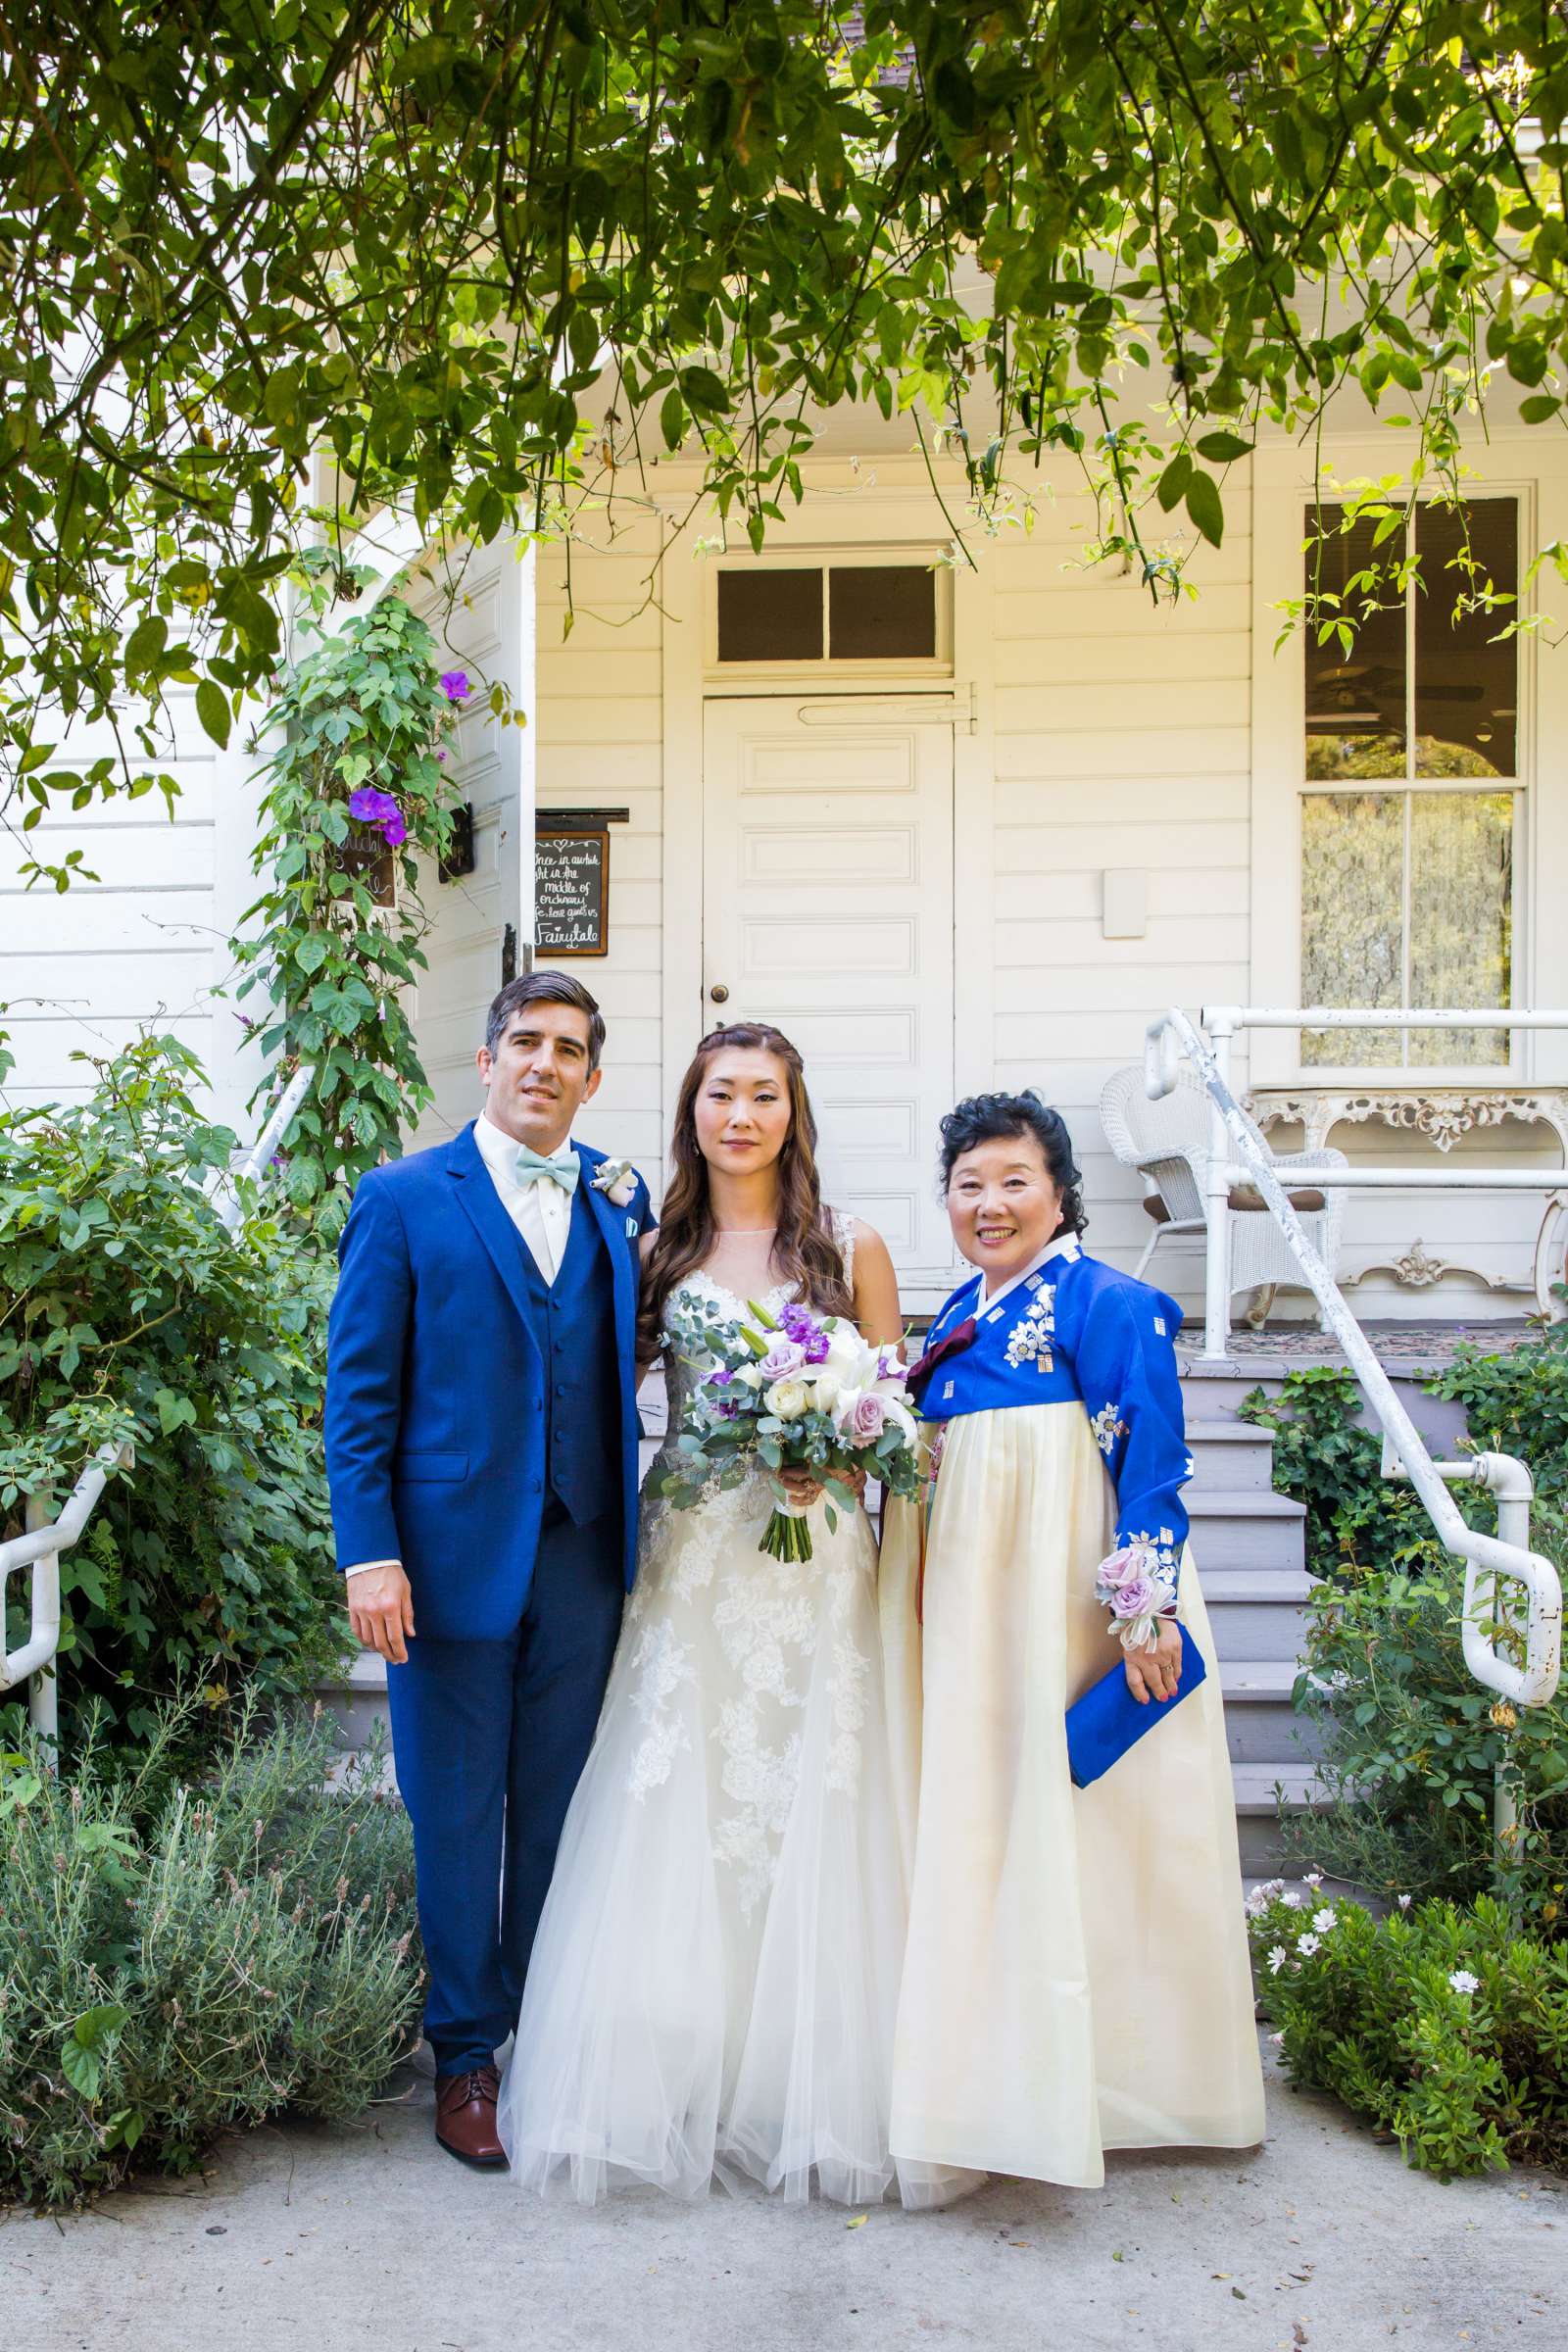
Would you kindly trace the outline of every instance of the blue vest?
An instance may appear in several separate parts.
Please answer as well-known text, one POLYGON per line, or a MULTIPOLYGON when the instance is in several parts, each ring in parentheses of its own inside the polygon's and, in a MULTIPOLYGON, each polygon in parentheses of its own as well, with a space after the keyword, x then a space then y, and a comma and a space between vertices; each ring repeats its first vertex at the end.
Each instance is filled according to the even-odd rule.
POLYGON ((612 1264, 581 1184, 574 1195, 565 1251, 553 1285, 546 1283, 524 1239, 516 1238, 536 1339, 544 1362, 545 1452, 546 1484, 577 1525, 588 1524, 620 1499, 620 1407, 612 1264))

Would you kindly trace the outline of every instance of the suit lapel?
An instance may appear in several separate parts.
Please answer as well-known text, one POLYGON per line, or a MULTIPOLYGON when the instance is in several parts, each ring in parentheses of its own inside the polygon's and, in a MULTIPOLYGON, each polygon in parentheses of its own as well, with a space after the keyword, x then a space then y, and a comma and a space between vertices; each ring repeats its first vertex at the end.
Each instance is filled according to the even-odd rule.
POLYGON ((522 1261, 523 1242, 505 1210, 475 1141, 471 1122, 448 1147, 447 1165, 460 1203, 485 1247, 531 1339, 536 1342, 533 1317, 522 1261))

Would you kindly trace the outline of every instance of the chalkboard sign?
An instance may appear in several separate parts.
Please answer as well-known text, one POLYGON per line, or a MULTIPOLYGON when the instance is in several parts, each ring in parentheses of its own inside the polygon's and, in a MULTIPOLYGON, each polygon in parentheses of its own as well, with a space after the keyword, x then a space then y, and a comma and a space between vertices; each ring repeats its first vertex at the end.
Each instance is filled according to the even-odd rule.
POLYGON ((535 878, 535 948, 538 955, 599 956, 608 955, 609 836, 607 831, 539 831, 536 836, 535 878))

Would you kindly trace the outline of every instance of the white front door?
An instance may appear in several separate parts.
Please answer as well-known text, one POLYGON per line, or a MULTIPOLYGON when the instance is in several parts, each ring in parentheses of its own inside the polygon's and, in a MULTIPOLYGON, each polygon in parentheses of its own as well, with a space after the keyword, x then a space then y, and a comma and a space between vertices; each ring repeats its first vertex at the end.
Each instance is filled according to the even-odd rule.
POLYGON ((760 1017, 780 1027, 802 1053, 819 1126, 823 1198, 875 1225, 891 1247, 906 1310, 929 1308, 953 1288, 956 1260, 935 1182, 939 1121, 954 1100, 954 710, 950 696, 799 696, 713 700, 705 705, 704 1025, 760 1017))

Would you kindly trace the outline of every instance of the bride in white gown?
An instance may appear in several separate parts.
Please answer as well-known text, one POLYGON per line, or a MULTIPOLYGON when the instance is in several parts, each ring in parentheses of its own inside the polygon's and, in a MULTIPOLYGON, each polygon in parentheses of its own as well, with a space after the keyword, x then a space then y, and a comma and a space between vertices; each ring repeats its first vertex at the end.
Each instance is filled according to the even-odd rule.
MULTIPOLYGON (((644 1243, 642 1351, 665 1360, 670 1433, 644 1488, 638 1571, 591 1754, 571 1804, 536 1942, 498 2116, 516 2183, 592 2202, 615 2185, 643 2182, 690 2196, 748 2176, 790 2198, 880 2199, 896 2180, 888 2143, 892 2047, 907 1911, 887 1747, 876 1598, 877 1548, 866 1515, 811 1507, 812 1559, 779 1562, 758 1548, 775 1495, 762 1474, 679 1510, 661 1494, 693 1370, 672 1356, 667 1316, 677 1303, 712 1302, 730 1315, 802 1297, 825 1311, 851 1311, 873 1343, 900 1339, 897 1286, 886 1248, 871 1229, 821 1209, 813 1154, 815 1131, 798 1054, 775 1029, 744 1023, 706 1038, 682 1086, 663 1224, 644 1243)), ((928 2176, 900 2183, 909 2201, 934 2201, 941 2186, 928 2176)))

